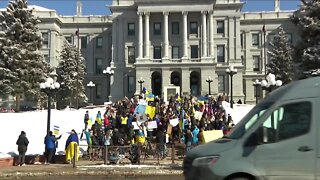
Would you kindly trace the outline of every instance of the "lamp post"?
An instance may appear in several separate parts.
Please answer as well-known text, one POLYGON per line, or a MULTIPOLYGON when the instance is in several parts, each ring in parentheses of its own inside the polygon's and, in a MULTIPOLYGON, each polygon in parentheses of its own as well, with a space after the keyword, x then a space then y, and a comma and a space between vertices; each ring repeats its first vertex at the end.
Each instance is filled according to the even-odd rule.
POLYGON ((257 78, 253 83, 254 89, 255 87, 255 92, 256 104, 258 104, 258 95, 259 97, 258 93, 258 89, 261 85, 261 83, 257 78))
POLYGON ((92 105, 93 103, 92 90, 93 87, 95 87, 95 85, 91 80, 87 85, 87 86, 90 90, 90 96, 89 94, 91 101, 92 105))
POLYGON ((206 80, 207 84, 208 82, 209 90, 209 95, 211 95, 211 84, 213 81, 213 79, 209 76, 206 80))
POLYGON ((50 77, 45 79, 47 80, 46 81, 42 83, 40 83, 40 88, 42 92, 46 93, 47 97, 48 97, 47 118, 47 135, 49 134, 50 130, 51 107, 51 98, 53 94, 57 92, 60 87, 60 84, 57 82, 55 81, 57 80, 50 77))
POLYGON ((140 85, 140 94, 142 94, 142 86, 145 81, 144 80, 141 76, 140 79, 137 81, 140 85))
POLYGON ((272 90, 275 88, 273 87, 278 87, 282 86, 283 82, 280 80, 276 80, 275 75, 271 73, 270 73, 266 76, 266 80, 262 80, 261 82, 261 86, 263 90, 267 90, 269 93, 273 91, 272 90))
POLYGON ((237 75, 237 69, 236 69, 232 66, 230 66, 230 67, 226 69, 226 73, 230 76, 230 80, 231 88, 230 92, 231 98, 230 103, 230 107, 233 108, 233 77, 236 73, 237 75))
POLYGON ((103 74, 104 74, 108 77, 109 81, 109 85, 108 83, 109 89, 109 93, 107 95, 107 101, 110 101, 111 97, 110 99, 111 95, 111 83, 110 85, 111 81, 111 76, 115 75, 114 74, 114 70, 111 69, 111 67, 107 67, 104 71, 103 69, 103 74))

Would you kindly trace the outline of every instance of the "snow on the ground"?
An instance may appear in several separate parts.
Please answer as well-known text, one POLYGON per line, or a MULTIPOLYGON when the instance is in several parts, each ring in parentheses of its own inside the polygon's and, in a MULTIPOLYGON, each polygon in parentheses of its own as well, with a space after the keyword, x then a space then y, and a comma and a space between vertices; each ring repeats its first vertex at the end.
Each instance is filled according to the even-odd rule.
MULTIPOLYGON (((13 155, 18 154, 16 142, 21 132, 21 131, 25 131, 27 137, 29 141, 28 149, 26 154, 43 154, 45 148, 44 145, 44 139, 46 135, 47 123, 47 110, 40 111, 29 112, 13 113, 0 113, 0 121, 2 125, 2 130, 0 130, 0 153, 13 155)), ((97 112, 100 110, 103 115, 105 108, 95 108, 94 109, 62 110, 51 110, 51 130, 54 131, 53 126, 59 126, 59 134, 63 134, 61 138, 58 142, 57 154, 64 154, 65 144, 71 130, 74 129, 78 134, 80 139, 81 132, 84 128, 84 115, 87 110, 89 111, 90 117, 94 122, 97 112)), ((86 150, 86 145, 85 134, 83 140, 80 140, 80 148, 86 150)))
MULTIPOLYGON (((45 148, 44 143, 44 139, 46 134, 47 122, 47 110, 43 110, 41 111, 28 112, 14 113, 0 113, 0 121, 2 125, 2 129, 0 131, 0 157, 8 157, 7 153, 12 156, 18 154, 16 142, 21 131, 25 131, 30 143, 26 154, 43 154, 45 148)), ((90 118, 92 119, 93 123, 96 117, 97 112, 99 111, 103 114, 106 108, 95 108, 91 109, 67 110, 51 110, 51 130, 54 131, 53 128, 55 126, 60 126, 59 131, 62 135, 62 139, 58 140, 59 144, 57 150, 57 154, 64 154, 65 144, 71 130, 74 129, 78 134, 80 139, 81 132, 84 128, 84 115, 87 110, 89 111, 90 118)), ((228 114, 229 112, 232 116, 235 124, 239 122, 242 118, 248 112, 252 109, 253 105, 234 105, 234 110, 228 108, 228 104, 225 105, 225 107, 228 114)), ((80 140, 80 147, 83 153, 86 150, 87 143, 84 135, 82 140, 80 140)))
POLYGON ((4 153, 0 153, 0 158, 7 158, 11 157, 11 155, 4 153))
POLYGON ((229 103, 225 101, 221 103, 226 112, 226 114, 230 114, 232 118, 234 124, 236 124, 241 121, 241 120, 254 106, 255 105, 241 104, 233 104, 233 110, 230 106, 230 103, 229 103))

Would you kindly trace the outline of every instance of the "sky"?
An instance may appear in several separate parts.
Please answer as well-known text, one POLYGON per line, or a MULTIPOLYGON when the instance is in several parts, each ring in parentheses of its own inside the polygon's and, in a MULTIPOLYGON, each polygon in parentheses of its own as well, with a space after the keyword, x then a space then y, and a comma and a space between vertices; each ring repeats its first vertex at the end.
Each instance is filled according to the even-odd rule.
MULTIPOLYGON (((76 15, 76 0, 28 0, 28 5, 36 5, 55 10, 61 15, 76 15)), ((110 15, 110 11, 109 11, 107 6, 111 4, 112 0, 81 0, 83 5, 83 15, 110 15)), ((248 11, 253 11, 251 12, 260 11, 272 11, 274 8, 274 0, 240 0, 246 3, 244 6, 243 11, 247 12, 248 11)), ((297 9, 300 2, 299 0, 280 0, 280 10, 293 10, 297 9)), ((0 0, 0 8, 6 8, 9 0, 0 0)), ((118 0, 123 1, 125 0, 118 0)))

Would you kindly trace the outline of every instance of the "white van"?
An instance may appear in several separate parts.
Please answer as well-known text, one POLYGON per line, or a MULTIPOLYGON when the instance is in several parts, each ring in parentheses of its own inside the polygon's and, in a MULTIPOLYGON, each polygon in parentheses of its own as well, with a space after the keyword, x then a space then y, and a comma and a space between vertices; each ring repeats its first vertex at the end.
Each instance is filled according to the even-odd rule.
POLYGON ((258 180, 262 179, 279 180, 311 180, 320 179, 320 91, 320 77, 315 77, 307 79, 293 82, 276 90, 271 93, 260 103, 251 110, 236 126, 230 134, 219 139, 197 147, 188 152, 183 164, 185 180, 258 180))

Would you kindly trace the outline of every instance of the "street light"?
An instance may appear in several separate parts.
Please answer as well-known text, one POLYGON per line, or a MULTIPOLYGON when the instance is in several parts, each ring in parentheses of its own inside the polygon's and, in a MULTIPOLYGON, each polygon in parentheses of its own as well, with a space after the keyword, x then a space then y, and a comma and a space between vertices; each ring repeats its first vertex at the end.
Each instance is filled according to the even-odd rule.
POLYGON ((230 76, 230 80, 231 81, 230 83, 231 85, 230 96, 231 94, 230 107, 233 108, 233 77, 236 73, 237 75, 237 69, 233 69, 235 68, 232 66, 230 66, 230 67, 226 69, 226 73, 230 76))
POLYGON ((209 76, 206 80, 207 84, 208 82, 209 90, 209 95, 211 95, 211 84, 213 81, 213 79, 209 76))
POLYGON ((142 86, 145 81, 144 80, 141 76, 140 79, 137 81, 140 85, 140 94, 142 94, 142 86))
POLYGON ((51 98, 53 95, 53 94, 57 92, 60 87, 60 84, 57 82, 55 81, 57 80, 50 77, 48 77, 45 82, 41 83, 40 84, 40 88, 42 92, 46 93, 47 97, 48 97, 47 120, 47 135, 49 134, 50 130, 51 107, 51 98))
POLYGON ((109 87, 109 92, 107 96, 107 100, 110 101, 111 97, 110 99, 111 95, 111 83, 110 85, 111 81, 111 76, 115 75, 114 74, 114 70, 111 69, 111 67, 107 67, 104 71, 103 69, 103 74, 104 74, 108 77, 109 81, 109 85, 108 83, 109 87))
POLYGON ((258 89, 261 85, 261 83, 257 78, 253 83, 254 89, 255 87, 255 92, 256 104, 258 104, 258 95, 259 97, 258 93, 258 89))
POLYGON ((266 91, 270 92, 275 88, 273 87, 278 87, 282 86, 283 82, 280 80, 276 80, 275 75, 271 73, 270 73, 266 76, 266 80, 262 80, 261 82, 261 86, 263 90, 268 90, 266 91))
POLYGON ((87 86, 90 90, 90 95, 91 103, 93 104, 92 90, 93 87, 95 87, 95 85, 91 80, 87 85, 87 86))

